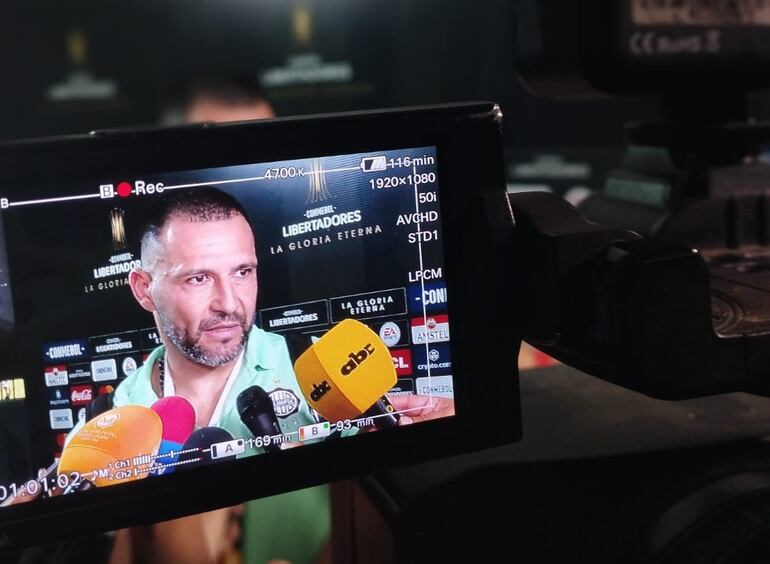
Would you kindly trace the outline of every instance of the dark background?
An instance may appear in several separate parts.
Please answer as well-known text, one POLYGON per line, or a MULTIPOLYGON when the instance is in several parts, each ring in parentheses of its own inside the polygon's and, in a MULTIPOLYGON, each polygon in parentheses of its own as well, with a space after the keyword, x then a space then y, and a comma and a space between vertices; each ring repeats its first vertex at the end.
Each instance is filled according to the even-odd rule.
POLYGON ((208 72, 244 74, 260 79, 279 115, 288 115, 477 99, 499 100, 506 114, 506 140, 512 148, 617 145, 623 137, 619 126, 629 115, 641 112, 646 106, 632 101, 555 103, 536 99, 517 81, 513 64, 510 8, 505 0, 455 1, 408 0, 356 2, 352 0, 328 0, 321 3, 304 0, 222 0, 215 3, 198 0, 176 0, 160 3, 143 0, 128 3, 109 0, 97 2, 26 4, 17 2, 4 8, 3 32, 0 36, 0 63, 4 87, 0 93, 0 138, 12 138, 87 131, 93 129, 156 123, 175 83, 208 72), (347 71, 335 81, 304 73, 304 81, 276 84, 267 71, 277 68, 321 69, 330 67, 347 71), (109 86, 113 91, 57 99, 51 89, 85 77, 92 83, 109 86))

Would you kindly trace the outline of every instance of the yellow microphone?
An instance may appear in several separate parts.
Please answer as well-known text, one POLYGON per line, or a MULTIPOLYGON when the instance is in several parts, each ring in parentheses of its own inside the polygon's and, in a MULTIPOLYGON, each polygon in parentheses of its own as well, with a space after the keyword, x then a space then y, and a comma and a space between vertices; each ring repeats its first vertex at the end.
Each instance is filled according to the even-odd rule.
POLYGON ((71 438, 63 450, 58 469, 58 474, 69 474, 76 472, 83 478, 100 487, 141 479, 148 475, 161 442, 163 429, 161 420, 157 413, 146 407, 130 405, 108 410, 89 421, 71 438))
POLYGON ((332 422, 362 417, 372 417, 376 426, 381 429, 395 426, 398 422, 398 415, 383 394, 395 385, 397 376, 391 355, 388 348, 374 331, 359 321, 347 318, 327 332, 297 359, 294 366, 299 385, 310 406, 326 419, 332 422))

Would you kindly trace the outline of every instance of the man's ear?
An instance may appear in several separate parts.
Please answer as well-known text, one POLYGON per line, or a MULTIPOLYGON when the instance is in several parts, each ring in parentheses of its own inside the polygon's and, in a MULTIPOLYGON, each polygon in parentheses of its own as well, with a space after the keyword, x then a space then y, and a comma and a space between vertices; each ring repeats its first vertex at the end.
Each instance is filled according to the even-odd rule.
POLYGON ((129 273, 128 278, 130 287, 135 298, 142 307, 149 312, 153 313, 157 310, 149 290, 151 281, 151 277, 149 273, 140 269, 134 269, 129 273))

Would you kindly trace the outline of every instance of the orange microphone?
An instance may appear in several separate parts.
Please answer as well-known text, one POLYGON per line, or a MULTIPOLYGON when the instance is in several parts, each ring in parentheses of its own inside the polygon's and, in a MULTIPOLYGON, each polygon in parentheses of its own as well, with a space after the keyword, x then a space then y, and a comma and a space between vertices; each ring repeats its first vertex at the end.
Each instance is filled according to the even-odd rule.
POLYGON ((84 425, 69 441, 63 450, 57 473, 70 475, 75 472, 88 481, 99 487, 122 483, 144 478, 148 475, 161 442, 163 429, 160 417, 152 410, 143 406, 130 405, 111 409, 95 417, 84 425))

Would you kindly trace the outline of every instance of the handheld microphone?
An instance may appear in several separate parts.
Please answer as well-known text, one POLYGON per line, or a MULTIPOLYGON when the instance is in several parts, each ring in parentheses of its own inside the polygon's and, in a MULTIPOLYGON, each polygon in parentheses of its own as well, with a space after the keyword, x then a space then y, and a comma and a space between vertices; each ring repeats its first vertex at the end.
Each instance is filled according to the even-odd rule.
POLYGON ((238 454, 229 454, 227 446, 219 443, 227 443, 231 445, 239 441, 242 448, 244 439, 234 440, 232 435, 225 430, 217 427, 204 427, 194 431, 182 446, 182 452, 179 457, 180 466, 186 467, 196 467, 222 461, 234 460, 238 454))
POLYGON ((92 482, 86 479, 81 477, 80 481, 71 481, 67 486, 62 492, 62 495, 68 495, 75 492, 86 491, 94 488, 95 486, 92 482))
MULTIPOLYGON (((237 397, 237 409, 242 421, 255 437, 280 435, 282 432, 280 428, 272 401, 264 389, 256 385, 243 390, 237 397)), ((281 450, 280 444, 275 444, 271 442, 262 448, 267 452, 277 452, 281 450)))
POLYGON ((146 407, 130 405, 111 409, 87 422, 72 438, 64 449, 59 464, 58 473, 71 475, 74 471, 96 486, 101 487, 146 478, 160 444, 163 430, 161 420, 157 413, 146 407))
POLYGON ((332 422, 362 417, 372 417, 375 425, 379 429, 391 428, 397 425, 399 417, 384 394, 395 385, 397 377, 390 351, 376 333, 359 321, 347 318, 327 332, 297 359, 294 365, 296 376, 301 389, 310 406, 326 419, 332 422))
POLYGON ((196 415, 194 407, 184 398, 177 396, 161 398, 150 407, 160 418, 163 428, 162 437, 152 474, 157 475, 173 473, 175 467, 171 464, 177 462, 180 450, 195 428, 196 415))

